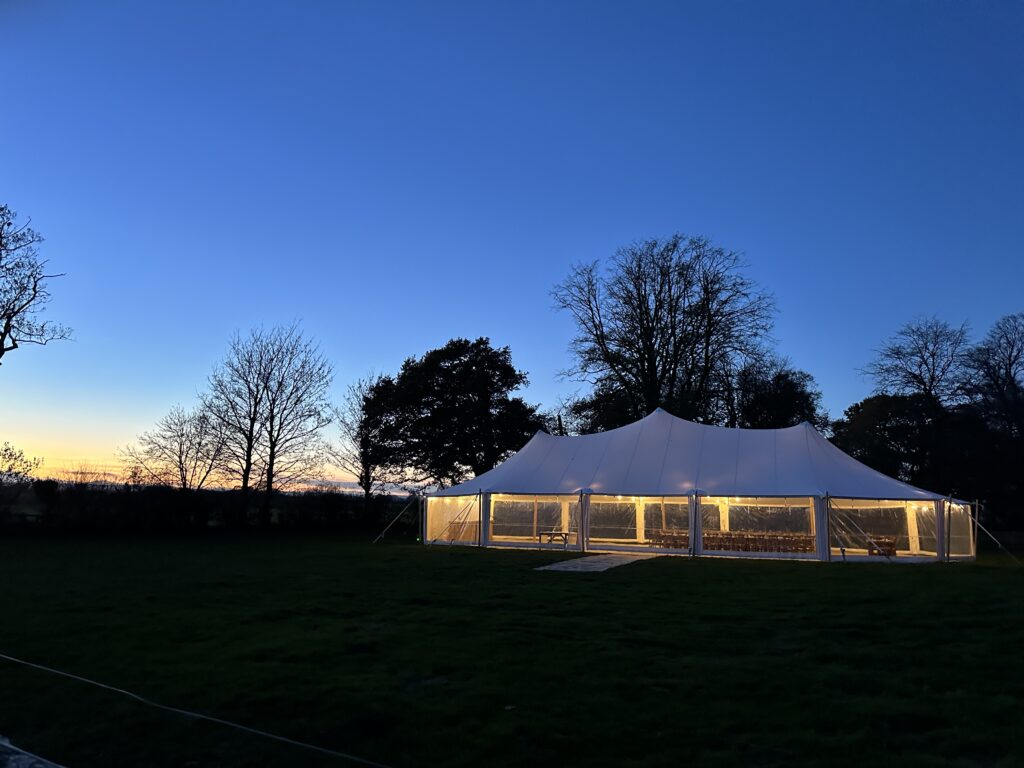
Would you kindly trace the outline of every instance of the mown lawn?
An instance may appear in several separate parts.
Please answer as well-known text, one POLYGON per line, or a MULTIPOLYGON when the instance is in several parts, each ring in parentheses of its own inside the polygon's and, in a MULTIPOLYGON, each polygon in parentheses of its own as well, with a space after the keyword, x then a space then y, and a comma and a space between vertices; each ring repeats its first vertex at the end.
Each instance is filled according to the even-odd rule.
MULTIPOLYGON (((194 709, 396 766, 675 765, 1024 765, 1024 570, 1001 560, 954 566, 839 565, 661 558, 598 574, 535 572, 533 567, 561 558, 557 554, 357 543, 335 538, 100 541, 0 540, 0 651, 132 690, 166 704, 194 709)), ((181 719, 101 690, 0 661, 0 732, 21 746, 71 766, 245 766, 345 764, 212 725, 181 719)))

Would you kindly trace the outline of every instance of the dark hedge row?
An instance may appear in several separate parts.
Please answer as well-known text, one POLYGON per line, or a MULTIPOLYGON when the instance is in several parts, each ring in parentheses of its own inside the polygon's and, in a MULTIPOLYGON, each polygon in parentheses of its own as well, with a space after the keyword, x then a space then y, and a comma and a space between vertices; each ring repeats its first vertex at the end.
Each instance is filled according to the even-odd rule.
MULTIPOLYGON (((140 487, 61 483, 53 480, 37 480, 30 484, 0 486, 0 529, 7 531, 71 534, 189 533, 219 528, 256 528, 262 497, 258 494, 251 495, 247 512, 241 515, 241 496, 237 491, 215 490, 187 491, 164 487, 140 487)), ((274 494, 270 529, 325 530, 377 535, 408 503, 406 497, 376 497, 368 502, 356 495, 318 491, 274 494)), ((418 506, 414 503, 389 532, 389 538, 411 538, 417 535, 418 506)))

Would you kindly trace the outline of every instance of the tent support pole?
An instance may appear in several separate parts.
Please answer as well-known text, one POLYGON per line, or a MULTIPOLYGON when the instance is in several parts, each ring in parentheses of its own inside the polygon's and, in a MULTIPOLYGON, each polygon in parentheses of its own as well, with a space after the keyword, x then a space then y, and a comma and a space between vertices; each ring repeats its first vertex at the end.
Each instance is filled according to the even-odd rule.
POLYGON ((490 514, 491 494, 487 493, 481 492, 480 519, 481 517, 479 536, 479 540, 480 546, 485 547, 489 546, 490 540, 490 514))
POLYGON ((420 516, 420 534, 422 544, 427 544, 426 532, 427 528, 427 498, 424 496, 420 498, 419 510, 420 516))
POLYGON ((904 512, 906 520, 908 533, 908 544, 911 554, 919 555, 921 550, 921 541, 917 518, 917 513, 916 506, 908 502, 904 502, 904 512))
POLYGON ((828 557, 827 510, 827 497, 815 496, 812 499, 812 521, 815 545, 815 553, 819 561, 827 561, 828 557))
POLYGON ((972 547, 972 555, 975 559, 977 558, 978 536, 978 520, 980 513, 979 507, 980 503, 978 499, 976 499, 973 506, 974 514, 974 519, 972 547))
POLYGON ((945 559, 947 563, 951 561, 950 555, 951 537, 951 523, 952 501, 952 495, 950 494, 946 502, 945 529, 945 547, 944 549, 945 559))
POLYGON ((690 550, 692 556, 699 556, 703 554, 701 505, 699 493, 695 490, 691 495, 689 501, 690 523, 690 550))
POLYGON ((831 546, 832 536, 832 516, 831 497, 827 492, 824 497, 825 519, 825 544, 823 558, 826 562, 831 562, 832 558, 831 546))
POLYGON ((646 501, 642 500, 646 497, 640 497, 640 500, 634 502, 635 527, 634 527, 636 543, 639 547, 646 537, 645 517, 646 513, 646 501))
POLYGON ((580 518, 580 529, 579 533, 580 541, 580 551, 584 553, 588 551, 588 547, 590 514, 590 494, 589 490, 581 491, 580 518))
POLYGON ((573 521, 575 521, 575 526, 577 539, 574 546, 580 551, 583 551, 583 494, 581 490, 577 498, 577 508, 575 518, 570 514, 570 524, 568 530, 572 531, 573 521))

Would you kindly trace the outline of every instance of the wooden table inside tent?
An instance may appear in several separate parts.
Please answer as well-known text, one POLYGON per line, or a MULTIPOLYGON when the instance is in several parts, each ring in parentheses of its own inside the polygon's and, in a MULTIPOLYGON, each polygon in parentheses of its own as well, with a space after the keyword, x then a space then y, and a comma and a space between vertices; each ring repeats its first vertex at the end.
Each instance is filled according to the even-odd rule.
POLYGON ((570 534, 569 532, 556 530, 552 530, 550 531, 539 531, 537 535, 538 543, 542 543, 546 537, 547 543, 552 543, 558 538, 564 546, 567 546, 570 534))
POLYGON ((871 536, 868 548, 868 555, 874 555, 892 557, 897 556, 896 543, 896 538, 891 536, 871 536))

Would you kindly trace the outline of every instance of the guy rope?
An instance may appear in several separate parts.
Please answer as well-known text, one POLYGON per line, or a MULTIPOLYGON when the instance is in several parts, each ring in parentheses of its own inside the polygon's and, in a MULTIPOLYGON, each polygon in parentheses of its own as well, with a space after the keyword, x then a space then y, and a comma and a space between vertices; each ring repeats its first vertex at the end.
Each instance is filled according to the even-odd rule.
POLYGON ((386 533, 398 520, 402 518, 406 511, 415 503, 419 500, 419 496, 413 495, 409 502, 405 506, 386 526, 378 536, 374 539, 373 543, 383 540, 386 533))

